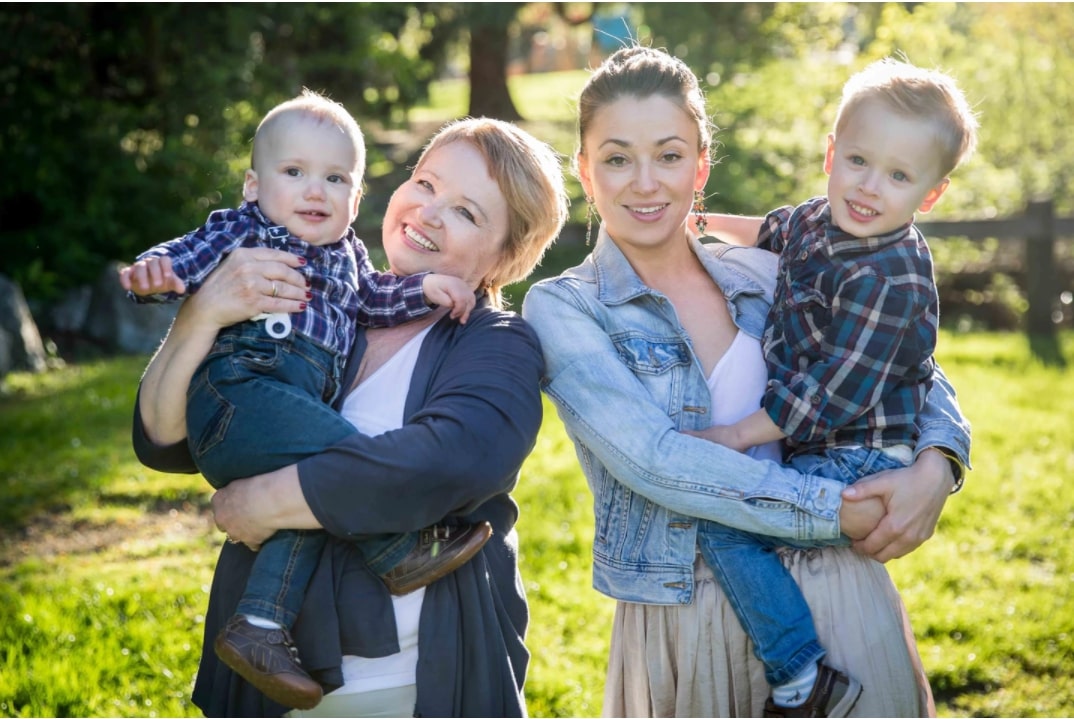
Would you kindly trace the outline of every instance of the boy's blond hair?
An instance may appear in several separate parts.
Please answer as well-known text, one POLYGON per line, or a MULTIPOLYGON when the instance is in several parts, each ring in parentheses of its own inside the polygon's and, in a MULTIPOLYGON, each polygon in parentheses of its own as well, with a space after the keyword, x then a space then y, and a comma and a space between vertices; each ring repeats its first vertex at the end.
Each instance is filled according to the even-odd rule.
POLYGON ((484 157, 490 177, 497 183, 507 203, 508 227, 501 260, 486 279, 486 290, 494 307, 504 308, 502 288, 529 276, 560 232, 567 218, 569 202, 566 194, 561 159, 550 146, 510 123, 488 118, 468 118, 448 123, 430 140, 423 150, 416 166, 420 168, 430 151, 454 142, 469 142, 484 157))
POLYGON ((844 87, 834 126, 836 138, 854 113, 865 103, 876 100, 882 102, 894 112, 906 117, 925 119, 931 122, 935 129, 935 138, 939 151, 941 177, 946 176, 971 154, 976 148, 978 121, 964 95, 950 76, 936 70, 923 69, 892 57, 874 62, 850 78, 844 87))
POLYGON ((257 159, 261 145, 277 119, 286 114, 297 113, 323 123, 334 125, 349 138, 354 147, 356 155, 356 180, 360 183, 364 175, 366 152, 363 134, 357 122, 343 105, 317 92, 304 88, 301 94, 274 107, 265 115, 258 126, 254 138, 251 160, 251 169, 257 170, 257 159))

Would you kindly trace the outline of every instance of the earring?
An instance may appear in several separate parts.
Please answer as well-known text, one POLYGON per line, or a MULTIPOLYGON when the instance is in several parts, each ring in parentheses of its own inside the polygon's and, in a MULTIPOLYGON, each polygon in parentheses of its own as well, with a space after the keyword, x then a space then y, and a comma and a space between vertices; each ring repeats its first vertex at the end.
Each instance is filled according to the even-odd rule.
POLYGON ((594 203, 594 199, 592 196, 586 195, 585 200, 587 204, 586 217, 586 247, 590 246, 591 242, 591 238, 593 218, 596 213, 594 203))
POLYGON ((693 212, 694 213, 697 227, 699 231, 700 235, 704 235, 707 227, 706 210, 704 202, 704 194, 702 190, 695 190, 693 212))

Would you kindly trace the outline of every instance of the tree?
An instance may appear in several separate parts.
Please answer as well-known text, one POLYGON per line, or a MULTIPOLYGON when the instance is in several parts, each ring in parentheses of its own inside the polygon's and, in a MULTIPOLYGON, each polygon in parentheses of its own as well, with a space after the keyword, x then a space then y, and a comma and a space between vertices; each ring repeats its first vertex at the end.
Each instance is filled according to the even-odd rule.
POLYGON ((416 6, 427 19, 426 23, 434 28, 421 49, 421 57, 438 66, 443 66, 449 53, 459 44, 465 43, 469 66, 470 93, 468 114, 472 116, 487 116, 509 121, 518 121, 521 117, 510 95, 507 83, 508 50, 512 27, 519 9, 527 3, 420 3, 416 6))
POLYGON ((370 3, 327 5, 230 3, 192 7, 179 3, 131 4, 7 4, 0 8, 0 136, 0 242, 5 248, 4 272, 22 286, 29 299, 53 299, 64 289, 93 280, 107 259, 131 259, 142 249, 199 225, 212 207, 235 204, 254 126, 269 106, 298 92, 303 85, 328 92, 360 117, 390 117, 421 93, 434 68, 419 57, 409 37, 416 32, 418 15, 405 5, 370 3))
POLYGON ((516 121, 522 119, 509 93, 506 74, 509 36, 507 30, 523 3, 483 3, 469 5, 470 35, 469 51, 470 69, 470 99, 468 113, 472 116, 487 116, 509 121, 516 121))

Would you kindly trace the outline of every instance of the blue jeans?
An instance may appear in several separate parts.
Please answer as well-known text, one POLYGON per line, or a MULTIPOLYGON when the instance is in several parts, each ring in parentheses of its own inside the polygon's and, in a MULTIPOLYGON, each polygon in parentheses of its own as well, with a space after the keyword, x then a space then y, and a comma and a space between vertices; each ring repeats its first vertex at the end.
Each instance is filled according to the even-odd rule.
MULTIPOLYGON (((744 630, 753 642, 755 656, 764 663, 766 680, 773 686, 786 683, 812 662, 820 660, 826 652, 819 642, 808 605, 795 581, 783 565, 775 550, 780 547, 802 548, 849 545, 849 539, 844 536, 836 539, 805 542, 748 533, 707 520, 701 520, 698 529, 698 548, 723 589, 744 630)), ((876 449, 831 449, 821 454, 801 455, 793 458, 787 463, 802 473, 838 480, 849 485, 867 475, 884 470, 904 467, 903 463, 876 449)))
MULTIPOLYGON (((187 426, 191 450, 199 469, 213 487, 221 488, 233 480, 272 471, 322 451, 357 431, 331 405, 340 390, 342 360, 328 349, 294 333, 278 340, 269 336, 261 323, 247 322, 224 329, 192 379, 187 399, 187 426)), ((278 530, 258 551, 238 612, 292 626, 302 604, 304 593, 327 539, 324 531, 278 530)), ((384 574, 403 559, 417 542, 418 532, 397 535, 368 535, 357 542, 372 572, 384 574)))

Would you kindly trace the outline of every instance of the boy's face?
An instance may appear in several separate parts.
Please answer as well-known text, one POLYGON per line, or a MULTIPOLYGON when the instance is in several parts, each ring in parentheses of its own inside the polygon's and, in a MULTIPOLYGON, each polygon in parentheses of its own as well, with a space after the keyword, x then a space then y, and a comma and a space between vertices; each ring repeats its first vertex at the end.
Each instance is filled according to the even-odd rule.
POLYGON ((824 170, 829 174, 828 195, 834 221, 844 231, 856 237, 878 236, 893 231, 911 221, 916 211, 928 212, 946 189, 949 181, 941 175, 938 146, 930 120, 904 117, 890 110, 881 102, 868 102, 860 107, 848 121, 838 137, 829 134, 824 170))
POLYGON ((327 245, 338 241, 357 216, 362 168, 358 167, 357 152, 350 138, 334 124, 299 113, 287 113, 276 120, 257 143, 255 151, 256 169, 247 170, 243 194, 247 201, 257 201, 263 213, 274 223, 283 225, 295 236, 313 245, 327 245))

